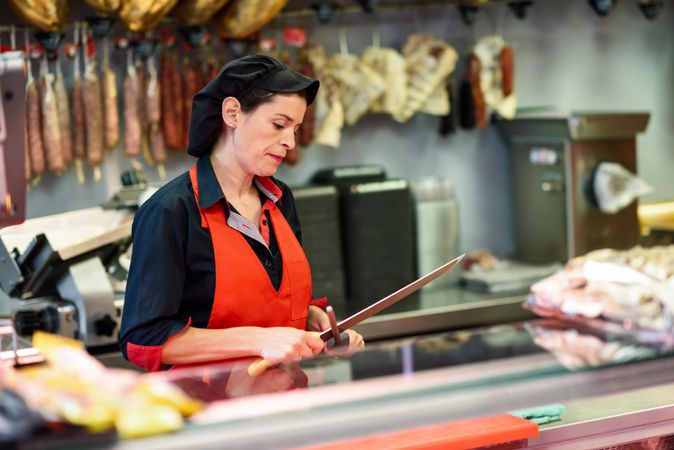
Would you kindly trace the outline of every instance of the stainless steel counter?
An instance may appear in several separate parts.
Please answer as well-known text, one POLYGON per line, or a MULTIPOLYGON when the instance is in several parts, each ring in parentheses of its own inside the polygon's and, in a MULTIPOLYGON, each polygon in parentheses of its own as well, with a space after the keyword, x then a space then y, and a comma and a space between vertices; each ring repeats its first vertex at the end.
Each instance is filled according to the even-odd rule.
POLYGON ((574 450, 581 448, 601 448, 610 447, 616 450, 621 450, 620 445, 650 440, 648 447, 631 447, 637 448, 674 449, 674 382, 653 387, 640 389, 592 398, 573 401, 566 404, 566 413, 559 422, 543 426, 539 436, 529 441, 529 448, 536 449, 574 450))

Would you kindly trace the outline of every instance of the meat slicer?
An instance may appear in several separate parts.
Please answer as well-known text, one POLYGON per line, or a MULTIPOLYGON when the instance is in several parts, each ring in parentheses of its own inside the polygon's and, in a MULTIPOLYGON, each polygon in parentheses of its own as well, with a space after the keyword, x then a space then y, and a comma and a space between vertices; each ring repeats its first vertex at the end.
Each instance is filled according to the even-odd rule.
POLYGON ((40 233, 34 236, 23 252, 16 247, 10 252, 4 242, 14 236, 0 236, 0 304, 5 313, 12 317, 17 334, 28 337, 36 330, 42 330, 78 339, 84 342, 88 349, 93 352, 99 347, 103 352, 105 346, 116 345, 118 336, 120 313, 123 302, 121 291, 114 288, 111 278, 114 272, 124 272, 123 268, 119 266, 119 257, 127 250, 131 240, 131 224, 129 220, 112 229, 66 246, 54 246, 50 241, 47 233, 40 233))
POLYGON ((0 317, 11 318, 18 334, 26 336, 39 329, 79 339, 85 343, 89 349, 116 345, 119 317, 122 300, 116 300, 109 273, 118 269, 118 257, 130 244, 131 220, 121 220, 117 216, 112 223, 101 208, 92 208, 85 218, 83 212, 66 213, 89 226, 89 233, 82 233, 85 227, 72 227, 60 217, 57 221, 39 218, 24 223, 26 190, 25 171, 25 84, 24 59, 21 52, 4 52, 0 57, 0 230, 0 317), (59 232, 62 236, 69 232, 70 242, 55 242, 59 232), (107 226, 94 226, 102 218, 108 221, 107 226))

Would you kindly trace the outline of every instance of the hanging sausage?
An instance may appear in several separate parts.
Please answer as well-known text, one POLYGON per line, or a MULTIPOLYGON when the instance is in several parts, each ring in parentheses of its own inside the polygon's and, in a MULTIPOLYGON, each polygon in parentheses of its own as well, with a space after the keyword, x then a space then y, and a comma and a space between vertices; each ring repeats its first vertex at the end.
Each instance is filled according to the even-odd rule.
MULTIPOLYGON (((181 72, 183 76, 183 113, 182 120, 183 120, 182 129, 183 143, 186 148, 189 135, 188 131, 190 124, 193 98, 198 93, 201 88, 201 72, 199 68, 199 61, 191 62, 189 54, 185 53, 181 72)), ((196 60, 196 54, 194 56, 196 60)))
MULTIPOLYGON (((98 43, 102 49, 102 59, 99 64, 100 72, 98 75, 101 91, 102 117, 102 128, 104 148, 111 150, 117 147, 120 139, 118 101, 117 76, 110 63, 110 45, 109 32, 112 26, 113 22, 110 17, 98 15, 93 17, 88 17, 87 22, 92 32, 94 40, 91 41, 98 43)), ((115 5, 111 3, 99 4, 99 11, 114 9, 115 5)), ((116 5, 119 6, 119 0, 116 5)))
POLYGON ((32 73, 31 61, 32 57, 28 35, 28 30, 26 27, 25 34, 25 45, 27 68, 26 101, 26 110, 27 114, 26 121, 26 128, 28 136, 28 150, 30 157, 30 165, 33 176, 39 177, 44 173, 45 167, 45 157, 42 139, 41 124, 40 99, 37 84, 32 73))
POLYGON ((82 35, 85 67, 82 94, 84 109, 86 140, 86 155, 88 164, 94 168, 94 180, 97 181, 101 179, 100 165, 103 158, 104 147, 103 124, 103 117, 100 82, 96 68, 96 64, 93 58, 95 45, 90 40, 86 29, 83 24, 82 35))
POLYGON ((80 184, 84 184, 84 173, 82 161, 85 157, 85 133, 84 112, 81 74, 80 70, 80 25, 77 21, 74 26, 74 42, 67 54, 73 59, 73 78, 71 99, 72 105, 72 117, 73 133, 72 138, 73 156, 75 159, 75 164, 77 177, 80 184))
POLYGON ((132 60, 132 55, 131 50, 127 50, 127 68, 123 86, 124 92, 124 124, 125 128, 124 139, 124 149, 127 156, 133 158, 140 154, 141 150, 141 119, 139 109, 140 82, 136 68, 132 60))
POLYGON ((148 125, 148 128, 159 124, 161 118, 160 97, 160 83, 153 55, 148 61, 147 66, 147 77, 145 97, 145 114, 148 125))
POLYGON ((184 119, 183 88, 180 65, 177 53, 175 46, 176 40, 175 36, 163 31, 160 65, 160 73, 161 81, 160 85, 161 93, 161 104, 162 112, 161 116, 162 130, 165 142, 168 147, 175 151, 183 151, 186 149, 187 131, 184 127, 184 119))
POLYGON ((43 144, 45 151, 47 170, 57 174, 63 173, 72 157, 72 134, 70 120, 69 102, 61 67, 59 47, 63 34, 59 32, 37 32, 36 36, 41 43, 44 50, 40 71, 40 96, 43 144), (55 61, 55 75, 49 72, 49 60, 55 61))
POLYGON ((49 73, 46 52, 43 56, 40 69, 40 101, 42 124, 42 134, 46 160, 46 167, 51 173, 60 174, 66 169, 61 139, 59 115, 56 96, 53 85, 54 74, 49 73))
POLYGON ((514 90, 514 55, 512 47, 509 45, 504 45, 500 55, 500 61, 502 73, 502 88, 503 96, 506 97, 510 95, 514 90))
POLYGON ((166 145, 173 150, 177 150, 181 148, 180 126, 176 118, 176 111, 174 107, 176 100, 175 93, 173 89, 173 80, 175 69, 173 62, 173 55, 169 48, 174 44, 174 37, 166 35, 162 39, 162 45, 160 59, 160 82, 159 84, 161 93, 160 97, 161 107, 161 127, 166 145))
MULTIPOLYGON (((148 80, 148 75, 146 72, 145 62, 146 56, 139 55, 135 62, 135 74, 137 78, 137 86, 138 90, 137 94, 138 110, 138 115, 141 133, 141 137, 143 136, 149 125, 148 119, 146 113, 146 108, 145 104, 148 80)), ((137 46, 136 50, 138 50, 137 46)))
POLYGON ((56 63, 56 77, 54 83, 54 91, 57 105, 61 142, 64 164, 67 166, 73 158, 72 137, 71 116, 69 101, 64 78, 61 67, 61 60, 59 56, 56 63))
POLYGON ((481 80, 482 64, 476 55, 470 55, 468 63, 468 71, 467 78, 470 85, 472 100, 474 106, 475 128, 486 128, 488 117, 486 105, 481 87, 481 80))
POLYGON ((157 132, 155 128, 160 128, 161 111, 160 88, 155 59, 156 40, 152 36, 152 32, 147 32, 143 38, 137 42, 136 51, 138 58, 136 62, 136 71, 138 91, 138 113, 140 121, 141 141, 141 146, 143 157, 147 164, 152 167, 156 165, 162 179, 165 175, 163 163, 166 159, 163 136, 159 139, 161 132, 157 132))
POLYGON ((115 148, 119 142, 119 119, 118 102, 117 79, 116 72, 111 68, 109 53, 109 43, 107 37, 103 41, 104 48, 101 80, 103 104, 104 128, 104 139, 105 147, 110 150, 115 148))
POLYGON ((183 85, 180 64, 178 55, 174 52, 171 56, 171 64, 172 70, 170 71, 171 77, 171 88, 173 95, 174 102, 172 104, 174 111, 174 117, 175 121, 174 126, 177 131, 177 134, 179 138, 178 145, 175 149, 181 151, 185 151, 187 147, 188 135, 187 128, 184 127, 186 122, 184 119, 185 114, 184 107, 184 102, 183 85))
POLYGON ((160 80, 157 72, 154 55, 149 58, 147 67, 148 71, 145 105, 145 113, 148 124, 148 136, 150 151, 152 158, 157 165, 157 168, 160 179, 164 179, 166 175, 164 166, 167 156, 164 139, 161 129, 161 102, 160 95, 161 91, 160 80))
MULTIPOLYGON (((313 140, 315 112, 315 106, 312 104, 307 108, 302 125, 300 127, 298 135, 299 144, 302 146, 307 146, 311 144, 313 140)), ((298 67, 299 71, 310 78, 314 78, 315 74, 308 58, 308 47, 306 43, 299 52, 299 63, 298 67)))
POLYGON ((25 173, 25 181, 28 182, 31 180, 32 176, 31 160, 30 157, 28 132, 26 126, 25 130, 25 141, 26 145, 24 147, 24 153, 25 159, 24 163, 25 173))

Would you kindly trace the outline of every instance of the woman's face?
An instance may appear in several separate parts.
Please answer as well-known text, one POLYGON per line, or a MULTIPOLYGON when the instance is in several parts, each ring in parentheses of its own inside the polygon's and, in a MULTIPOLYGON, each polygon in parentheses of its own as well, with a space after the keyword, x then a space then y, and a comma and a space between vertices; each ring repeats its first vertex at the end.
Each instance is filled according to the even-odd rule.
POLYGON ((294 151, 296 142, 296 133, 302 122, 307 107, 305 98, 296 93, 282 94, 278 93, 272 101, 260 105, 250 113, 241 112, 236 127, 230 130, 235 156, 240 166, 249 174, 259 176, 270 176, 274 175, 288 151, 294 151))

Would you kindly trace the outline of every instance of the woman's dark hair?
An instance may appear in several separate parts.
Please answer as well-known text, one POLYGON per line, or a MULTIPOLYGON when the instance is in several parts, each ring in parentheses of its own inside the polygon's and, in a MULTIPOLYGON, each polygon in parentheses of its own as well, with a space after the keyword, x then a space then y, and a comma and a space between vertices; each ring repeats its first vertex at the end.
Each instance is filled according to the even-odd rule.
MULTIPOLYGON (((253 88, 239 99, 243 113, 249 113, 253 111, 261 105, 272 101, 277 93, 259 88, 253 88)), ((295 92, 306 99, 306 90, 295 92)))

